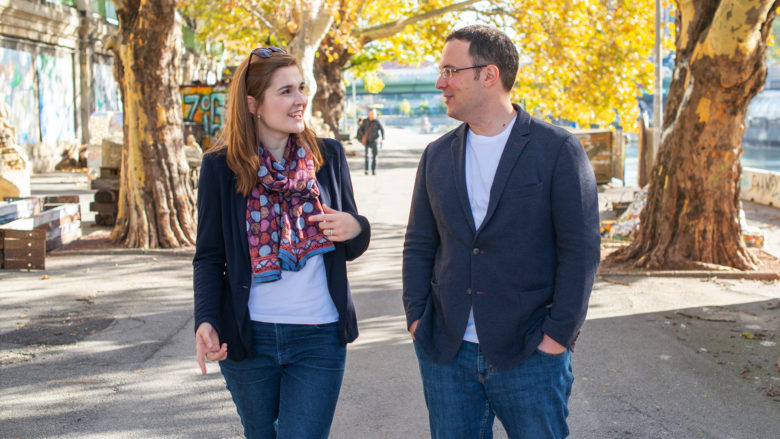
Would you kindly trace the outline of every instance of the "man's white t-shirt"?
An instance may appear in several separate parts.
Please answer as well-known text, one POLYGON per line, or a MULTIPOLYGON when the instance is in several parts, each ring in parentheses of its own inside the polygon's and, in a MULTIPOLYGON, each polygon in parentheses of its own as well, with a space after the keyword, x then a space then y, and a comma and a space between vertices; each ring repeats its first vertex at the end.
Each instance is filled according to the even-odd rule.
MULTIPOLYGON (((516 119, 516 115, 503 131, 495 136, 483 136, 475 134, 469 129, 466 140, 465 175, 468 195, 475 226, 478 230, 486 215, 490 198, 490 192, 498 165, 516 119)), ((479 343, 477 335, 472 307, 463 340, 475 343, 479 343)))

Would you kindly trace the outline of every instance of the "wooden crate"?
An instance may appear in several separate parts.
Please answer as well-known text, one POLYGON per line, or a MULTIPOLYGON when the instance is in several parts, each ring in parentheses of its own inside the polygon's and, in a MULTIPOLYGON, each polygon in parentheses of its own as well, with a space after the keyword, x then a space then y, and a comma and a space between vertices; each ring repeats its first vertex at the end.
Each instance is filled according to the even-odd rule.
POLYGON ((42 230, 14 230, 7 229, 2 230, 3 240, 3 268, 8 269, 27 270, 38 269, 43 270, 45 266, 46 240, 46 231, 42 230))
POLYGON ((2 257, 2 269, 45 269, 45 253, 77 239, 81 236, 80 205, 68 203, 59 205, 28 218, 23 218, 0 226, 2 257))
POLYGON ((616 178, 620 180, 624 180, 624 164, 625 156, 624 147, 622 139, 622 132, 618 131, 593 129, 594 130, 574 130, 573 132, 581 142, 585 150, 589 160, 593 168, 597 184, 606 184, 610 182, 612 178, 616 178))

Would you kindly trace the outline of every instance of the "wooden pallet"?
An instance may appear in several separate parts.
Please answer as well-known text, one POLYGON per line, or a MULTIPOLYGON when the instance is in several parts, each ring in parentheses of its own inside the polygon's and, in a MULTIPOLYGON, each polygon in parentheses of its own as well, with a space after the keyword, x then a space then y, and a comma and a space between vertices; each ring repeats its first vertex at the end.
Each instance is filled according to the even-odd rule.
POLYGON ((81 237, 80 204, 67 203, 61 204, 30 217, 19 219, 0 226, 0 242, 2 269, 45 269, 45 256, 46 252, 64 245, 81 237))
POLYGON ((0 203, 0 224, 5 224, 16 220, 34 215, 41 211, 42 204, 40 199, 36 197, 29 197, 27 198, 8 198, 0 203))
POLYGON ((46 231, 42 230, 18 230, 0 229, 0 236, 2 236, 3 257, 2 268, 7 269, 22 270, 45 269, 46 237, 46 231))

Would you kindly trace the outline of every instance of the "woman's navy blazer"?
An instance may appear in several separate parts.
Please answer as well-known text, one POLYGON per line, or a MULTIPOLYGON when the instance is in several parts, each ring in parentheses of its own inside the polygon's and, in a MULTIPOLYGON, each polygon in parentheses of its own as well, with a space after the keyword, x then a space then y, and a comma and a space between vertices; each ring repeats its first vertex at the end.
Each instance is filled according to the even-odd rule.
MULTIPOLYGON (((221 343, 228 343, 228 358, 238 361, 248 357, 252 351, 252 333, 248 305, 251 282, 251 273, 246 226, 247 197, 236 192, 235 176, 228 166, 224 150, 203 155, 198 191, 198 227, 194 262, 194 306, 195 328, 204 322, 210 323, 218 332, 221 343)), ((350 241, 335 244, 335 250, 323 255, 330 295, 339 315, 339 337, 342 345, 355 340, 358 335, 356 315, 350 292, 346 270, 346 262, 355 259, 367 249, 370 239, 370 225, 367 219, 357 213, 349 171, 343 148, 338 141, 331 139, 319 139, 324 161, 316 176, 320 192, 320 201, 334 209, 352 214, 360 223, 361 233, 350 241)))

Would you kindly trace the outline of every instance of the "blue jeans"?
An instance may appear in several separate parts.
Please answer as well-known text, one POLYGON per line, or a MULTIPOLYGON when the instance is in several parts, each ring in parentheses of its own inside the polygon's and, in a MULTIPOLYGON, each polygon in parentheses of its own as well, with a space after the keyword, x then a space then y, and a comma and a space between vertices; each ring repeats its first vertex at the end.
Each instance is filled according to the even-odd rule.
POLYGON ((252 322, 253 332, 253 357, 240 361, 225 360, 220 362, 220 368, 237 409, 247 438, 310 439, 328 438, 343 376, 347 348, 339 343, 337 323, 318 325, 301 325, 252 322))
POLYGON ((496 370, 488 362, 477 344, 464 341, 454 359, 449 363, 442 365, 431 362, 415 342, 415 347, 423 383, 425 400, 428 408, 432 439, 491 439, 493 422, 497 415, 511 439, 565 438, 569 433, 566 421, 568 414, 567 404, 573 381, 570 350, 558 355, 544 353, 538 350, 528 359, 511 370, 496 370))

